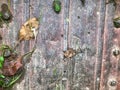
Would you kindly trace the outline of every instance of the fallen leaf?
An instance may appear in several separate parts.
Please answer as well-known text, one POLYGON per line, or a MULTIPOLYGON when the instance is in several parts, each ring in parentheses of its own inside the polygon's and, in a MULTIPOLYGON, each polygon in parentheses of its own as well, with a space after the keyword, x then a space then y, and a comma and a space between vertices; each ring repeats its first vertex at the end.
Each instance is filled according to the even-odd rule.
POLYGON ((2 68, 3 72, 3 76, 4 75, 8 76, 15 75, 19 69, 23 66, 22 61, 22 56, 17 57, 13 55, 11 56, 4 61, 3 70, 2 68), (12 59, 12 60, 11 61, 11 59, 12 59))
POLYGON ((67 49, 69 50, 64 51, 64 58, 69 58, 73 57, 76 53, 76 51, 71 48, 67 49))
POLYGON ((26 22, 24 23, 20 30, 19 35, 19 41, 25 40, 29 40, 35 38, 35 40, 38 32, 39 22, 37 19, 38 18, 33 18, 31 19, 30 19, 26 22))
POLYGON ((35 49, 34 47, 33 50, 24 54, 25 55, 19 55, 15 53, 11 53, 11 55, 10 56, 5 58, 2 70, 3 74, 3 75, 8 76, 12 76, 16 74, 23 66, 23 65, 22 61, 24 57, 31 56, 35 49))

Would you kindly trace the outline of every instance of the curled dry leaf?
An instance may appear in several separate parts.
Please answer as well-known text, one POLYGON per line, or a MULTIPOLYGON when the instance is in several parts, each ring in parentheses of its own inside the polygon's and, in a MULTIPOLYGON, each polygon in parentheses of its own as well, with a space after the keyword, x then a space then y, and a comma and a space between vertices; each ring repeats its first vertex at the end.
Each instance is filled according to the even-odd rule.
POLYGON ((38 18, 32 18, 30 19, 26 22, 24 23, 20 30, 19 35, 19 41, 25 40, 29 40, 35 38, 36 40, 36 36, 38 32, 39 22, 37 19, 38 18))
POLYGON ((22 56, 11 55, 10 57, 5 60, 3 67, 3 74, 7 76, 15 75, 19 69, 23 66, 22 61, 22 56))
POLYGON ((11 76, 16 74, 23 66, 23 63, 22 62, 23 58, 28 56, 32 55, 33 51, 34 53, 35 48, 33 48, 33 50, 29 52, 27 52, 27 53, 23 55, 19 55, 15 53, 13 54, 12 52, 10 56, 5 58, 2 70, 3 74, 3 75, 7 76, 11 76))
POLYGON ((76 53, 76 51, 74 49, 70 48, 68 50, 64 51, 64 58, 69 58, 73 57, 76 53))

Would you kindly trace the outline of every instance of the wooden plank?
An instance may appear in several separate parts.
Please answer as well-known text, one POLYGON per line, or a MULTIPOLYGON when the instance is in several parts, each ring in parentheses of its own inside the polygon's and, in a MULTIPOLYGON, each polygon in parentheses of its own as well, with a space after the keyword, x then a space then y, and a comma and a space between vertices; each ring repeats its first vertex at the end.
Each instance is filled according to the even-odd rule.
MULTIPOLYGON (((36 44, 37 48, 31 59, 31 61, 25 66, 29 68, 28 71, 27 69, 28 75, 27 72, 25 78, 28 77, 28 84, 27 82, 24 84, 28 85, 28 89, 31 90, 39 90, 37 89, 46 90, 49 88, 49 90, 53 90, 54 87, 56 87, 57 86, 52 87, 49 87, 50 84, 54 83, 54 81, 58 79, 62 72, 61 54, 62 52, 61 32, 62 28, 62 14, 56 14, 52 9, 52 0, 48 2, 47 1, 39 0, 31 0, 30 3, 31 7, 30 12, 30 17, 34 17, 34 16, 38 18, 40 17, 40 12, 42 15, 42 17, 40 21, 39 35, 38 33, 36 44)), ((34 41, 30 41, 30 49, 32 49, 34 41)), ((25 90, 27 90, 26 88, 25 90)))
MULTIPOLYGON (((119 56, 117 56, 113 53, 116 53, 117 50, 119 50, 119 44, 120 46, 119 41, 120 37, 119 36, 119 29, 115 29, 113 23, 113 19, 115 15, 115 8, 113 3, 109 4, 111 3, 107 4, 106 5, 105 21, 104 31, 103 38, 103 49, 102 62, 101 77, 100 86, 100 90, 119 90, 119 88, 118 86, 117 88, 117 83, 118 85, 119 86, 119 69, 118 71, 119 63, 119 56)), ((107 2, 109 1, 107 0, 106 0, 107 2)))
MULTIPOLYGON (((11 23, 9 23, 9 27, 5 27, 7 26, 5 24, 3 28, 1 28, 2 38, 3 36, 2 43, 2 44, 6 44, 12 46, 13 48, 16 42, 17 42, 18 36, 18 32, 20 28, 23 23, 24 21, 25 23, 24 19, 25 21, 27 16, 28 16, 28 12, 26 12, 27 8, 27 5, 23 3, 23 0, 10 0, 9 4, 8 1, 9 0, 0 0, 1 5, 3 3, 4 3, 8 4, 13 15, 13 19, 11 23)), ((19 89, 18 88, 22 90, 25 90, 22 88, 24 85, 24 79, 23 82, 19 83, 20 84, 16 83, 16 85, 14 85, 12 89, 15 90, 19 89)), ((23 50, 24 46, 23 43, 24 45, 24 41, 21 45, 21 46, 22 47, 17 49, 20 54, 22 54, 27 51, 28 48, 23 50)), ((7 89, 10 90, 10 88, 7 89)))
POLYGON ((80 47, 83 51, 83 52, 77 55, 73 60, 75 61, 74 72, 73 80, 74 82, 73 87, 74 89, 72 90, 98 90, 99 88, 100 73, 101 67, 102 43, 102 37, 103 25, 105 25, 101 22, 104 22, 104 14, 105 10, 104 6, 105 4, 104 0, 97 0, 99 1, 92 0, 88 1, 86 0, 86 2, 84 8, 81 4, 80 0, 74 1, 71 0, 70 18, 70 32, 69 30, 70 38, 70 45, 68 46, 74 47, 72 48, 77 49, 80 47))
MULTIPOLYGON (((13 14, 14 19, 13 22, 13 26, 12 24, 13 29, 11 29, 11 33, 15 35, 15 40, 13 45, 15 45, 16 39, 17 41, 19 31, 22 25, 23 24, 27 21, 25 20, 28 20, 30 15, 29 12, 29 0, 20 0, 22 1, 18 0, 11 0, 11 6, 13 14)), ((29 79, 28 77, 30 68, 29 70, 29 67, 26 67, 27 65, 25 67, 26 71, 24 77, 12 87, 12 90, 27 90, 29 89, 28 82, 29 84, 29 79)), ((19 46, 17 49, 20 53, 20 54, 24 54, 24 53, 29 51, 29 42, 27 41, 23 41, 19 46)), ((13 36, 12 35, 11 36, 9 32, 8 35, 9 33, 9 37, 13 36)), ((11 41, 12 43, 12 38, 11 41)), ((26 61, 25 62, 26 64, 26 61)))

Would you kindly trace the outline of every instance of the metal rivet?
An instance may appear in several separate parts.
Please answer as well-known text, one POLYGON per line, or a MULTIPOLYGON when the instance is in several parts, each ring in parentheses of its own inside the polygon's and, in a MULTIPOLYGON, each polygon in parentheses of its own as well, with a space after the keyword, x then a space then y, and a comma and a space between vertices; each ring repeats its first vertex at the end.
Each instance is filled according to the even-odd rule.
POLYGON ((116 47, 113 51, 113 55, 116 56, 118 56, 120 54, 120 50, 117 48, 116 47))
POLYGON ((110 83, 110 86, 116 86, 117 84, 117 82, 113 80, 114 81, 110 81, 109 85, 110 83))

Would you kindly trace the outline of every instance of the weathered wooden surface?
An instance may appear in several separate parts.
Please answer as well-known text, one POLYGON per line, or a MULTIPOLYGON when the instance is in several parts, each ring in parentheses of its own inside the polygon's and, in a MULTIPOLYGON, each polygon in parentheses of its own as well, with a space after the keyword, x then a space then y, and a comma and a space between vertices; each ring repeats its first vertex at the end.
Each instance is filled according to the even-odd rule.
POLYGON ((120 9, 116 8, 116 10, 113 4, 108 4, 107 6, 106 4, 105 20, 104 30, 103 39, 103 47, 102 60, 101 75, 100 90, 119 90, 120 88, 119 82, 120 84, 119 75, 119 63, 120 65, 119 60, 119 53, 118 55, 114 55, 114 52, 119 51, 120 39, 119 41, 120 37, 120 34, 119 36, 120 32, 119 29, 114 28, 113 24, 112 21, 113 23, 113 18, 117 16, 118 18, 120 14, 120 13, 118 13, 120 9))
MULTIPOLYGON (((2 34, 3 38, 2 42, 11 46, 14 46, 17 39, 19 29, 24 22, 30 18, 35 17, 39 18, 41 15, 39 31, 37 38, 37 40, 23 41, 17 49, 22 54, 32 49, 36 44, 37 48, 29 61, 25 60, 26 63, 25 68, 25 74, 23 78, 12 87, 12 90, 119 90, 120 88, 119 81, 120 83, 119 72, 119 56, 117 57, 113 56, 113 52, 114 48, 119 47, 120 43, 119 29, 114 29, 113 25, 112 20, 114 16, 115 7, 112 3, 105 5, 107 1, 103 0, 86 0, 85 5, 86 6, 82 6, 80 0, 60 0, 62 3, 62 10, 60 14, 56 14, 52 9, 52 4, 53 0, 10 0, 11 10, 14 17, 8 28, 5 27, 0 29, 0 31, 2 34), (70 47, 76 50, 81 48, 83 52, 79 53, 74 57, 70 59, 66 59, 66 62, 64 62, 63 57, 63 51, 68 50, 66 49, 70 47), (117 84, 115 86, 111 86, 111 81, 116 81, 117 84), (56 88, 60 87, 60 89, 56 88)), ((0 4, 4 2, 8 3, 9 0, 0 0, 0 4)))

